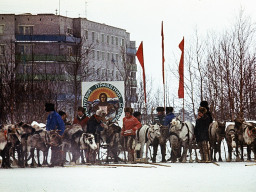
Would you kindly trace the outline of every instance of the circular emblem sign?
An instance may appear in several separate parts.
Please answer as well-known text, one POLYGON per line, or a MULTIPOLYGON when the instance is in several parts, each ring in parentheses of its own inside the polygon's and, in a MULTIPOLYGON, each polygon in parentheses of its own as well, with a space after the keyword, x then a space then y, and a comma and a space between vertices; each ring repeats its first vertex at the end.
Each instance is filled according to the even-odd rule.
POLYGON ((86 92, 83 99, 83 107, 85 110, 86 115, 90 117, 91 115, 99 113, 96 111, 104 111, 106 115, 106 119, 108 120, 115 121, 119 119, 122 114, 124 105, 123 100, 122 94, 120 92, 115 86, 109 83, 97 83, 90 87, 86 92))

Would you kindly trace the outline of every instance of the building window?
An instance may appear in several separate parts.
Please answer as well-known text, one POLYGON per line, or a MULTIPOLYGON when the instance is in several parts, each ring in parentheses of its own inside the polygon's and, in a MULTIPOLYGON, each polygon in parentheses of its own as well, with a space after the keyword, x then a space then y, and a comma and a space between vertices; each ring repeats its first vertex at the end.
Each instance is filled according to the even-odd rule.
POLYGON ((100 74, 100 68, 98 68, 97 71, 97 75, 99 78, 100 74))
POLYGON ((20 45, 19 48, 21 56, 22 55, 30 55, 32 52, 32 45, 20 45))
POLYGON ((107 35, 107 45, 109 45, 110 39, 109 40, 109 35, 107 35))
POLYGON ((71 28, 67 28, 67 34, 69 35, 73 35, 73 30, 71 28))
POLYGON ((97 36, 96 42, 99 43, 100 41, 100 34, 98 33, 96 33, 96 38, 97 36))
POLYGON ((118 62, 118 54, 116 54, 116 58, 115 59, 117 64, 118 62))
POLYGON ((111 36, 111 44, 114 45, 114 36, 111 36))
POLYGON ((110 53, 108 51, 107 56, 107 61, 110 61, 110 53))
POLYGON ((4 45, 0 45, 0 55, 4 55, 5 50, 4 49, 4 45))
POLYGON ((104 77, 105 73, 105 69, 103 67, 101 71, 101 76, 104 77))
POLYGON ((101 34, 101 42, 104 43, 104 34, 101 34))
POLYGON ((95 40, 95 32, 92 32, 92 42, 96 41, 95 40))
POLYGON ((122 37, 121 42, 121 46, 124 46, 124 39, 122 37))
POLYGON ((112 52, 112 55, 111 62, 115 63, 114 54, 112 52))
POLYGON ((88 37, 88 30, 85 30, 85 38, 87 41, 88 37))
POLYGON ((97 51, 97 60, 100 60, 100 51, 97 51))
POLYGON ((32 35, 33 33, 33 26, 19 26, 19 34, 22 35, 32 35))
POLYGON ((104 62, 105 58, 105 52, 102 52, 102 59, 104 62))
POLYGON ((68 48, 68 56, 72 56, 73 52, 72 54, 72 47, 68 47, 67 50, 68 48))
POLYGON ((95 50, 92 50, 92 57, 95 61, 95 50))
POLYGON ((4 33, 4 25, 0 25, 0 35, 3 35, 4 33))
POLYGON ((118 46, 118 37, 115 37, 116 42, 116 46, 118 46))
POLYGON ((120 75, 118 71, 116 71, 116 80, 119 80, 119 77, 120 75))

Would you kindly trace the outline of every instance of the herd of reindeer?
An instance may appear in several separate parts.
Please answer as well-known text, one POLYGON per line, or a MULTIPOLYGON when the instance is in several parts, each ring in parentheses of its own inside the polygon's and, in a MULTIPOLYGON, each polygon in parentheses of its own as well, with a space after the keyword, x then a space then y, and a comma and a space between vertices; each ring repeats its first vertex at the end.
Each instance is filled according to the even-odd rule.
MULTIPOLYGON (((1 125, 0 130, 0 161, 2 168, 19 167, 51 166, 51 147, 59 147, 60 151, 64 158, 62 166, 66 164, 89 163, 109 163, 112 161, 116 163, 130 163, 129 158, 126 158, 128 151, 134 154, 132 162, 147 162, 152 160, 151 154, 148 158, 148 152, 153 143, 154 139, 158 139, 165 142, 169 141, 171 150, 170 162, 186 162, 189 155, 189 162, 197 162, 200 157, 196 154, 199 150, 194 135, 194 125, 190 122, 182 122, 178 116, 172 120, 170 127, 165 127, 157 124, 153 125, 143 125, 141 129, 137 131, 136 136, 129 147, 124 145, 123 139, 121 135, 121 128, 117 123, 110 122, 99 135, 100 139, 100 143, 95 143, 95 136, 84 131, 80 125, 76 124, 66 126, 64 133, 61 137, 57 130, 47 131, 43 125, 36 122, 30 124, 22 123, 1 125), (138 150, 141 155, 137 159, 138 150), (104 151, 104 155, 100 155, 104 151)), ((244 149, 246 146, 247 152, 247 156, 246 160, 252 161, 251 151, 253 151, 255 161, 256 147, 256 123, 236 119, 234 123, 229 123, 214 121, 209 127, 209 140, 210 148, 209 150, 211 161, 222 161, 221 145, 225 142, 228 148, 228 156, 225 151, 226 162, 237 161, 244 161, 244 149)))

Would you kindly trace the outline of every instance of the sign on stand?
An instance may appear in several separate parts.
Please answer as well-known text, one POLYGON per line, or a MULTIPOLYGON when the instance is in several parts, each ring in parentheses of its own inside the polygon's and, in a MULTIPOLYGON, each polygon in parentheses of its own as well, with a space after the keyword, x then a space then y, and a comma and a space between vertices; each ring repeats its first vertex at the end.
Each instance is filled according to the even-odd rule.
POLYGON ((124 116, 124 101, 125 103, 124 96, 124 81, 105 81, 103 82, 82 82, 82 106, 84 107, 86 115, 90 117, 91 116, 96 113, 97 110, 104 110, 106 114, 106 119, 110 120, 113 122, 117 120, 120 126, 122 124, 122 120, 124 116))

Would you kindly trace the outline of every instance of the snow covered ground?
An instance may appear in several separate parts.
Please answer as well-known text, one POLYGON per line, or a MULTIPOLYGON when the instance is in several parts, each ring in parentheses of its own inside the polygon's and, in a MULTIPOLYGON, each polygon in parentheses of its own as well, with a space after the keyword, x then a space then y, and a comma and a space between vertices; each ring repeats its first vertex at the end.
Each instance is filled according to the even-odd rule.
MULTIPOLYGON (((218 162, 218 165, 211 163, 171 163, 145 164, 135 164, 85 165, 81 165, 49 168, 50 167, 36 168, 22 168, 0 169, 0 192, 55 192, 59 191, 64 192, 117 192, 165 192, 169 191, 178 192, 256 192, 256 162, 226 162, 225 153, 221 152, 224 162, 218 162)), ((169 141, 167 143, 167 153, 166 158, 168 159, 170 155, 169 141)), ((157 158, 158 163, 161 160, 160 147, 159 148, 157 158)), ((223 151, 228 148, 222 145, 223 151)), ((193 152, 193 159, 196 156, 193 152)))
MULTIPOLYGON (((162 166, 154 164, 136 164, 86 165, 82 165, 48 168, 50 167, 36 168, 22 168, 0 169, 0 192, 85 192, 165 192, 252 192, 256 192, 256 161, 248 162, 235 162, 233 155, 233 162, 225 162, 227 155, 224 151, 228 151, 225 141, 222 142, 222 157, 224 162, 218 162, 218 165, 211 163, 161 163, 162 166)), ((167 142, 167 151, 166 160, 170 157, 170 151, 169 142, 167 142)), ((161 161, 160 147, 158 148, 157 162, 161 161)), ((246 161, 246 149, 244 156, 246 161)), ((193 158, 196 156, 193 153, 193 158)), ((254 155, 251 157, 255 159, 254 155)))
POLYGON ((144 192, 168 192, 172 191, 176 192, 205 192, 255 192, 256 190, 256 167, 255 162, 234 162, 230 163, 224 162, 218 166, 212 163, 202 164, 204 163, 165 163, 166 167, 157 165, 145 164, 133 164, 128 167, 116 166, 94 166, 78 165, 73 167, 35 168, 26 168, 0 169, 0 192, 55 192, 59 191, 64 192, 81 192, 85 191, 92 192, 135 192, 139 191, 144 192))

